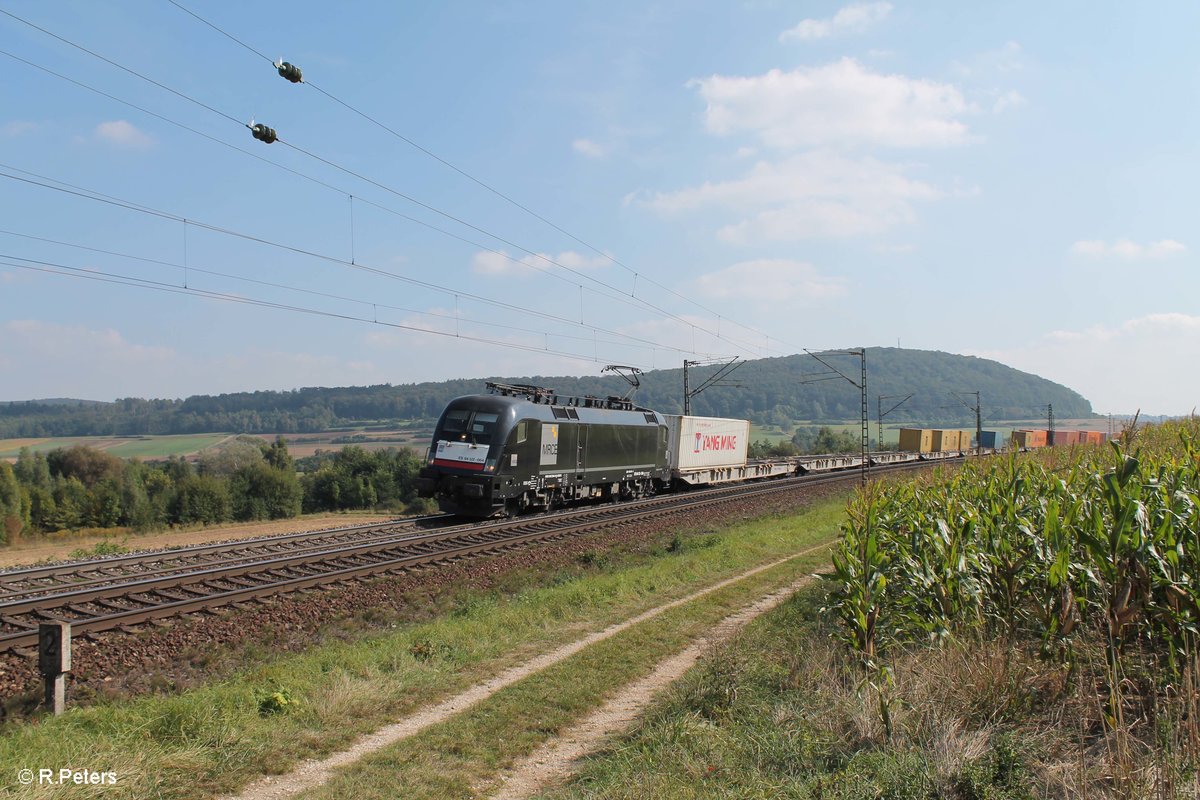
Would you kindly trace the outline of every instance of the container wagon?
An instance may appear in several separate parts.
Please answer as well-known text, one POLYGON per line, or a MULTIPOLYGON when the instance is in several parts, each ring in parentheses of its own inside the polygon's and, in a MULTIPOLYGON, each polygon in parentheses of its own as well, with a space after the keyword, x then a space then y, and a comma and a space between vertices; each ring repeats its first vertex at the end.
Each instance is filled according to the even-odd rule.
POLYGON ((960 431, 954 430, 932 430, 931 450, 934 452, 955 452, 960 450, 960 431))
POLYGON ((1047 446, 1047 431, 1043 430, 1018 430, 1013 432, 1013 442, 1015 446, 1021 449, 1033 449, 1047 446))
POLYGON ((672 415, 663 415, 667 428, 667 455, 671 478, 674 483, 692 486, 777 476, 796 472, 796 464, 782 459, 755 461, 747 460, 751 424, 745 420, 672 415))
POLYGON ((1079 435, 1082 432, 1071 430, 1055 430, 1050 440, 1051 446, 1063 446, 1076 444, 1080 442, 1079 435))
POLYGON ((899 433, 899 449, 903 451, 922 453, 933 452, 933 431, 929 429, 900 428, 899 433))

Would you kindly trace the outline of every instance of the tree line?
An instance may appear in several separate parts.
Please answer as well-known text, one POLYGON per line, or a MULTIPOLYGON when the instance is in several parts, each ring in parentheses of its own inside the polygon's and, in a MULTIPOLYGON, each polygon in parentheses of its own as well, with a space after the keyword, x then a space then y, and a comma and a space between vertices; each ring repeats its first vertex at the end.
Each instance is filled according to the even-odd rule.
MULTIPOLYGON (((803 455, 839 453, 859 453, 861 449, 861 441, 859 435, 845 430, 837 432, 826 426, 801 426, 796 429, 790 440, 781 440, 773 443, 765 439, 756 440, 751 442, 748 449, 748 457, 754 459, 803 455)), ((871 439, 870 444, 873 449, 877 446, 876 440, 871 439)))
MULTIPOLYGON (((365 424, 436 418, 453 397, 485 391, 485 379, 413 384, 249 392, 171 400, 128 398, 109 403, 57 401, 0 403, 0 438, 100 435, 108 436, 182 434, 217 432, 290 434, 365 424)), ((982 392, 986 420, 1040 418, 1051 403, 1058 418, 1091 416, 1091 404, 1074 390, 990 360, 942 353, 891 348, 867 348, 869 400, 873 412, 877 395, 914 396, 888 418, 920 427, 965 425, 975 421, 963 392, 982 392)), ((747 361, 729 376, 739 387, 715 387, 695 397, 691 407, 696 415, 750 419, 761 424, 789 424, 800 419, 816 425, 858 418, 862 401, 857 389, 839 378, 813 382, 830 370, 807 355, 747 361)), ((629 387, 616 377, 528 376, 489 379, 500 382, 530 384, 552 388, 564 395, 622 396, 629 387)), ((682 412, 682 369, 661 369, 644 374, 634 402, 665 413, 682 412)), ((840 356, 826 359, 846 375, 855 377, 858 359, 840 356)), ((696 368, 691 375, 694 387, 716 368, 696 368)))
POLYGON ((14 464, 0 463, 0 542, 10 542, 25 533, 35 534, 74 529, 125 527, 142 531, 178 526, 287 518, 310 512, 368 509, 399 511, 409 506, 424 511, 428 504, 417 499, 414 482, 422 461, 407 448, 369 451, 354 446, 297 460, 290 455, 282 436, 270 443, 254 437, 241 437, 221 448, 203 454, 195 464, 178 457, 155 463, 121 459, 94 448, 77 446, 37 454, 24 447, 14 464))

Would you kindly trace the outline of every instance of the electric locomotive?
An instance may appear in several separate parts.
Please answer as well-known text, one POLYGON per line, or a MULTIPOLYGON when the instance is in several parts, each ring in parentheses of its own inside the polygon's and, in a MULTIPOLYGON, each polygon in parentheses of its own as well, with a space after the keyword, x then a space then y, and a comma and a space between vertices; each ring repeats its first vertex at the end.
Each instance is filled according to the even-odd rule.
POLYGON ((668 453, 668 427, 663 416, 623 398, 560 397, 551 390, 533 386, 487 383, 490 394, 463 396, 450 402, 437 423, 425 466, 418 475, 417 486, 419 496, 436 498, 443 512, 482 517, 551 509, 574 501, 630 499, 655 493, 671 481, 668 453))

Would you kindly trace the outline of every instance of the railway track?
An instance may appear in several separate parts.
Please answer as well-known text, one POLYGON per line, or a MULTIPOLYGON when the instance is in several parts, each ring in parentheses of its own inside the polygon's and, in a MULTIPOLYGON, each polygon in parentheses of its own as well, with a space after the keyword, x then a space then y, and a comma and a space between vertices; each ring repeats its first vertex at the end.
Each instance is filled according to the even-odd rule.
MULTIPOLYGON (((315 588, 588 533, 596 530, 688 512, 757 496, 858 479, 856 472, 779 479, 531 517, 447 526, 436 530, 419 530, 417 524, 436 525, 442 518, 278 536, 0 572, 0 652, 36 646, 38 622, 48 620, 70 621, 74 635, 89 635, 191 613, 260 600, 275 595, 315 588)), ((876 471, 914 468, 905 464, 876 471)))

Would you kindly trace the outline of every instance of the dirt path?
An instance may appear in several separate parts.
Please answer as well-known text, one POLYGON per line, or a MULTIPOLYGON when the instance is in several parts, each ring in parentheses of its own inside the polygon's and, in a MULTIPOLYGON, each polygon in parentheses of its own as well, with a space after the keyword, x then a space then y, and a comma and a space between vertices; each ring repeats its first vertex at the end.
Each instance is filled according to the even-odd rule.
POLYGON ((80 549, 91 549, 103 542, 115 544, 130 550, 150 550, 236 539, 377 523, 397 519, 387 515, 329 514, 266 522, 233 524, 188 531, 156 533, 152 534, 88 535, 49 541, 41 539, 24 542, 0 549, 0 568, 33 564, 40 561, 67 559, 71 552, 80 549))
MULTIPOLYGON (((322 760, 304 762, 291 772, 281 776, 269 776, 247 786, 240 794, 228 796, 222 800, 274 800, 291 797, 327 782, 336 770, 383 748, 415 735, 489 698, 501 690, 527 677, 557 664, 591 645, 605 640, 629 628, 767 570, 826 548, 829 544, 822 544, 750 570, 606 628, 504 671, 498 675, 434 706, 417 712, 360 739, 348 749, 322 760)), ((791 592, 790 587, 771 594, 771 598, 791 592)))
POLYGON ((611 735, 623 731, 651 703, 655 696, 681 677, 695 665, 708 648, 729 638, 748 622, 772 609, 813 580, 812 576, 805 576, 792 584, 765 597, 723 620, 703 637, 683 651, 660 663, 651 674, 627 686, 597 711, 548 742, 500 776, 501 786, 494 794, 488 795, 494 800, 523 800, 555 784, 561 783, 572 774, 579 759, 600 747, 611 735))

